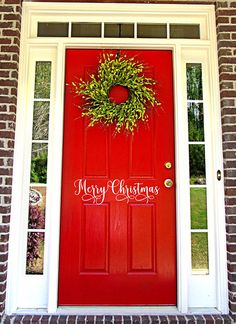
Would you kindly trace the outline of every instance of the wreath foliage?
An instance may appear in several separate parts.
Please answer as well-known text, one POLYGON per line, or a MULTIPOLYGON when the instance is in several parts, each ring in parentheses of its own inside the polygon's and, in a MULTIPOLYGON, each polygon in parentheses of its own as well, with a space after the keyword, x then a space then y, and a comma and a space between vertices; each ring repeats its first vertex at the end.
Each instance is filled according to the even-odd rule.
POLYGON ((159 104, 152 86, 156 83, 153 79, 145 77, 144 72, 144 66, 142 63, 136 62, 134 58, 128 58, 125 56, 118 56, 114 54, 103 54, 99 62, 99 66, 96 75, 92 74, 89 81, 85 81, 81 79, 79 83, 73 82, 72 83, 76 94, 82 97, 85 101, 85 103, 82 108, 83 109, 82 116, 86 116, 90 117, 90 121, 89 126, 93 126, 97 123, 101 122, 106 125, 115 124, 115 131, 119 133, 123 127, 132 134, 139 120, 147 121, 148 117, 146 110, 149 107, 153 107, 159 104), (129 91, 129 95, 127 100, 119 104, 112 102, 109 96, 110 89, 116 85, 126 87, 129 91))

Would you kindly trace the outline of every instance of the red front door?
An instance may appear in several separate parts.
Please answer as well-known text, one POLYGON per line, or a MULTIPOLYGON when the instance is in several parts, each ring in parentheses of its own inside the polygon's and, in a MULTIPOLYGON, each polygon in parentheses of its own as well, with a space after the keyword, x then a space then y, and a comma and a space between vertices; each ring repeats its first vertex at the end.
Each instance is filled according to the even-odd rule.
MULTIPOLYGON (((157 96, 162 104, 150 113, 148 124, 141 123, 133 136, 122 132, 114 137, 114 128, 100 125, 88 128, 88 120, 82 117, 78 105, 82 101, 72 93, 70 87, 66 86, 65 99, 63 167, 62 186, 60 252, 59 285, 58 305, 176 305, 176 244, 175 211, 175 187, 167 188, 163 185, 166 178, 174 180, 174 124, 172 62, 172 51, 137 50, 124 50, 126 55, 144 63, 147 75, 157 80, 157 96), (171 162, 171 167, 166 166, 166 162, 171 162)), ((89 75, 96 72, 99 59, 104 50, 71 50, 66 51, 66 85, 81 78, 89 80, 89 75)))

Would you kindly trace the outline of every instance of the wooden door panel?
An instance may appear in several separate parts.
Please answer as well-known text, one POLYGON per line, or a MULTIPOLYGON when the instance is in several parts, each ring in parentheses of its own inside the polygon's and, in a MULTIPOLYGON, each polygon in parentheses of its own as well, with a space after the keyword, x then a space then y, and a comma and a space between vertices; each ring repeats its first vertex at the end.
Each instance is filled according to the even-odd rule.
POLYGON ((85 173, 83 174, 87 177, 108 177, 108 162, 109 164, 108 139, 107 132, 104 131, 99 133, 97 128, 89 128, 85 127, 84 136, 84 153, 83 155, 85 160, 84 161, 85 173), (96 146, 96 150, 92 149, 96 146), (96 161, 96 163, 93 162, 96 161))
POLYGON ((106 203, 102 205, 84 205, 83 217, 82 221, 81 232, 81 273, 108 273, 109 242, 109 217, 109 207, 106 203))
POLYGON ((154 205, 150 204, 130 204, 129 208, 128 221, 129 230, 128 231, 128 251, 129 273, 146 272, 155 272, 156 270, 155 263, 156 265, 155 257, 156 253, 155 249, 155 245, 156 239, 154 230, 155 226, 155 220, 154 205))
MULTIPOLYGON (((163 184, 166 178, 174 179, 174 121, 172 66, 172 51, 143 51, 127 50, 121 52, 142 62, 147 66, 146 75, 159 81, 156 90, 161 106, 150 113, 148 124, 140 123, 133 137, 124 133, 114 135, 114 126, 108 128, 101 125, 88 127, 89 120, 81 117, 81 111, 77 106, 82 104, 81 99, 73 95, 70 88, 66 86, 65 95, 63 167, 62 184, 60 255, 59 284, 59 292, 58 301, 59 305, 176 305, 176 253, 175 230, 175 188, 166 189, 163 184), (132 190, 125 197, 123 193, 138 184, 144 188, 159 186, 158 194, 151 199, 140 195, 132 199, 132 190), (95 197, 91 191, 85 192, 87 187, 94 186, 108 188, 108 182, 118 181, 113 193, 111 187, 101 198, 95 197), (169 160, 173 165, 172 169, 166 169, 164 165, 169 160), (117 194, 118 188, 122 188, 121 193, 117 194)), ((91 73, 95 73, 103 50, 72 50, 66 52, 66 85, 83 77, 88 80, 91 73)))

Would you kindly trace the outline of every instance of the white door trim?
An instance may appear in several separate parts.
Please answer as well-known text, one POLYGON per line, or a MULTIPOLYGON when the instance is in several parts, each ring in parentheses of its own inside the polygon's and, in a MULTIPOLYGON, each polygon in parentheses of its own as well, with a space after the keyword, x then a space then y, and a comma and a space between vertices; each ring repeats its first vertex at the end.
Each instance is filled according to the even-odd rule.
MULTIPOLYGON (((197 55, 203 64, 208 65, 205 74, 209 83, 208 92, 209 101, 207 105, 209 109, 208 125, 213 127, 209 132, 209 139, 212 149, 210 153, 215 157, 211 167, 213 173, 218 169, 222 170, 221 128, 217 66, 217 59, 214 10, 214 6, 178 5, 121 4, 89 4, 23 3, 23 22, 21 44, 19 88, 13 183, 12 213, 9 252, 9 268, 8 275, 6 313, 11 314, 19 307, 17 297, 21 293, 15 273, 18 266, 22 274, 23 262, 19 257, 25 249, 19 248, 18 242, 22 242, 22 234, 26 233, 25 227, 27 222, 25 213, 28 205, 28 196, 24 189, 28 186, 27 174, 30 168, 29 161, 25 163, 29 154, 29 143, 25 130, 29 128, 30 122, 26 113, 30 108, 29 81, 33 82, 32 73, 28 67, 30 60, 39 59, 41 54, 53 61, 53 96, 51 108, 48 166, 48 210, 53 211, 47 221, 45 266, 47 266, 45 279, 46 287, 43 306, 51 313, 62 311, 57 308, 58 264, 59 256, 60 200, 63 126, 63 111, 65 55, 65 48, 108 48, 147 49, 171 49, 173 53, 175 104, 176 188, 177 236, 177 257, 178 305, 174 312, 186 313, 190 311, 191 292, 189 288, 191 280, 191 262, 190 247, 190 231, 189 185, 188 180, 189 165, 186 156, 188 156, 186 100, 184 91, 186 87, 186 78, 183 64, 197 55), (201 27, 201 39, 194 40, 164 39, 121 39, 95 38, 91 39, 65 38, 36 38, 37 21, 75 21, 78 17, 84 21, 116 21, 157 22, 198 21, 201 27), (23 174, 23 179, 18 175, 23 174), (193 52, 198 54, 193 56, 193 52)), ((217 291, 215 308, 222 313, 228 313, 226 260, 224 222, 224 207, 223 182, 213 181, 214 185, 212 191, 215 201, 212 232, 211 237, 215 239, 214 256, 212 262, 216 264, 215 287, 217 291)), ((160 313, 160 308, 148 308, 148 312, 160 313)), ((28 285, 34 285, 35 276, 28 285)), ((171 312, 171 308, 165 308, 167 312, 171 312)))

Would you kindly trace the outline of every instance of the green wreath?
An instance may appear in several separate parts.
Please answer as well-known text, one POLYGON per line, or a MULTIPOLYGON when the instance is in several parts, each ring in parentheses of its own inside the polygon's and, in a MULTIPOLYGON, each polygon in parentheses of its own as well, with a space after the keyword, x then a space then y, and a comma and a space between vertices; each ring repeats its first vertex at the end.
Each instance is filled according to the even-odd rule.
POLYGON ((85 81, 81 79, 79 83, 73 82, 72 83, 76 94, 82 97, 85 101, 85 103, 82 108, 83 109, 82 116, 86 116, 90 117, 90 121, 89 126, 93 126, 97 123, 101 122, 106 125, 115 124, 115 131, 119 133, 123 127, 128 131, 133 133, 139 120, 146 121, 148 120, 147 107, 153 107, 159 104, 152 86, 156 83, 153 79, 145 77, 143 72, 144 66, 142 63, 136 62, 134 58, 128 58, 125 56, 120 56, 113 54, 104 54, 100 60, 97 75, 92 74, 90 77, 90 81, 85 81), (118 103, 114 102, 109 95, 113 86, 120 86, 126 88, 128 91, 128 96, 124 102, 118 103))

